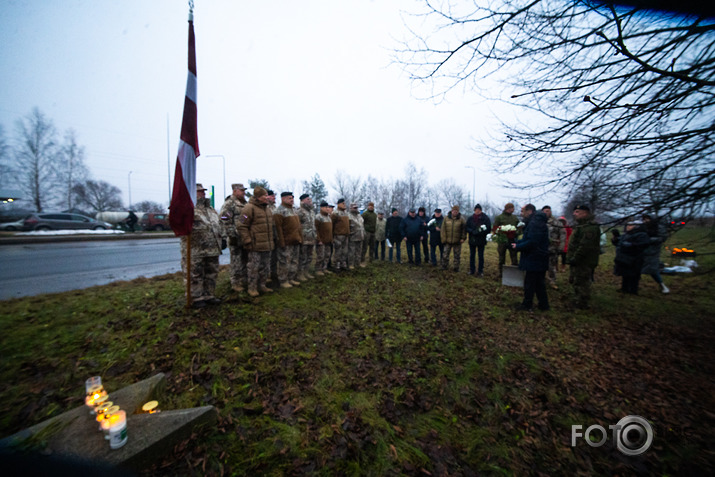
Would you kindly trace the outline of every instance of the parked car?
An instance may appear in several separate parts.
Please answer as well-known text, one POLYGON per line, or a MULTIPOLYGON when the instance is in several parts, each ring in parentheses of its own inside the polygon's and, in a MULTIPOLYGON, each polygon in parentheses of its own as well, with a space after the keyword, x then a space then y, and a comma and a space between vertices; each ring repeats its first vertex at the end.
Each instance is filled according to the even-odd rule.
POLYGON ((168 217, 168 214, 162 213, 145 213, 140 221, 141 227, 145 230, 154 230, 158 231, 169 230, 170 228, 168 217))
POLYGON ((100 230, 111 229, 112 225, 106 222, 100 221, 93 218, 78 214, 62 213, 36 213, 27 217, 24 221, 25 230, 54 230, 81 229, 100 230))
POLYGON ((0 224, 0 230, 5 231, 21 231, 26 229, 24 222, 25 222, 25 218, 12 222, 8 222, 0 224))

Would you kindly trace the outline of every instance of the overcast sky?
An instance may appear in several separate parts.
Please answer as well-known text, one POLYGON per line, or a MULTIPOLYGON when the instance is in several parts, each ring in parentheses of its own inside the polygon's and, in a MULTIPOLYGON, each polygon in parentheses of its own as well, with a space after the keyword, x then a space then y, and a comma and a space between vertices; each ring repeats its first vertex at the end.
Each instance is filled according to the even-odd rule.
MULTIPOLYGON (((278 192, 290 186, 298 196, 301 182, 318 172, 330 190, 338 169, 353 175, 399 178, 410 160, 427 171, 430 186, 450 177, 471 193, 473 184, 472 166, 476 168, 476 199, 498 203, 529 198, 525 192, 497 188, 498 179, 489 171, 485 158, 473 150, 475 139, 496 126, 489 111, 496 106, 480 102, 476 96, 456 93, 440 104, 416 98, 407 75, 391 62, 392 51, 407 34, 402 17, 418 10, 415 0, 266 0, 260 1, 194 0, 198 79, 198 127, 201 156, 197 165, 198 182, 215 187, 218 206, 224 193, 223 163, 225 158, 225 191, 230 194, 230 184, 263 177, 278 192)), ((110 182, 121 189, 126 204, 131 180, 132 202, 150 200, 168 204, 176 159, 187 72, 188 3, 180 0, 3 0, 0 6, 0 69, 3 73, 3 85, 0 89, 0 120, 8 139, 13 140, 16 120, 37 107, 63 132, 75 128, 93 178, 110 182)))

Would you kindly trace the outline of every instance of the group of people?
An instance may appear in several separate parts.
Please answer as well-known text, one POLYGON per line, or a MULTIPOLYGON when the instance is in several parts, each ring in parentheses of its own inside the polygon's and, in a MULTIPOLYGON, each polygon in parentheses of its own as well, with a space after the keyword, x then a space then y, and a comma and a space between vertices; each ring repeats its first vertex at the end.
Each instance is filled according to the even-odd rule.
MULTIPOLYGON (((559 258, 571 267, 569 281, 573 284, 577 308, 588 308, 593 272, 599 261, 601 230, 587 206, 577 206, 573 212, 576 223, 573 228, 567 226, 565 218, 555 218, 549 205, 537 212, 535 206, 528 204, 521 209, 521 221, 514 213, 514 204, 508 203, 492 223, 478 203, 469 217, 463 216, 457 204, 445 215, 439 207, 428 217, 425 208, 411 209, 403 219, 394 207, 389 217, 376 213, 372 201, 361 214, 358 205, 339 198, 336 207, 323 201, 317 212, 309 194, 302 194, 296 207, 293 192, 281 192, 278 206, 274 191, 260 187, 255 187, 249 200, 246 196, 246 186, 232 183, 232 193, 225 201, 219 214, 212 208, 201 184, 197 184, 197 197, 191 243, 191 306, 200 307, 221 302, 214 295, 218 270, 218 256, 227 245, 231 251, 230 276, 232 289, 255 297, 278 288, 291 288, 317 276, 350 270, 375 260, 387 260, 401 263, 401 243, 405 241, 408 264, 420 265, 424 262, 445 269, 451 268, 459 272, 463 242, 468 241, 470 253, 468 274, 480 277, 484 276, 484 251, 489 235, 502 236, 497 245, 500 278, 509 253, 511 263, 525 271, 523 310, 531 309, 536 295, 539 310, 549 310, 546 281, 555 289, 559 258)), ((621 248, 626 250, 627 244, 640 243, 640 237, 627 234, 621 248)), ((186 238, 182 238, 182 269, 186 270, 186 238)))

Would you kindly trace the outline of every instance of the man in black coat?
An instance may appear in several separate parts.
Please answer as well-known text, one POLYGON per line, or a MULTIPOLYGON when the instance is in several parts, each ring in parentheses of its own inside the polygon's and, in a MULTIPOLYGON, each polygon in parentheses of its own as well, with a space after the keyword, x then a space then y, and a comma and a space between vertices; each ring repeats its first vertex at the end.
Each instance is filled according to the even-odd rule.
POLYGON ((532 310, 534 293, 538 297, 538 309, 545 311, 549 310, 549 306, 545 283, 545 276, 549 266, 549 248, 550 242, 546 215, 542 212, 537 212, 534 204, 528 204, 522 208, 522 217, 526 224, 522 239, 511 245, 515 251, 521 251, 521 255, 518 268, 525 271, 524 290, 524 296, 522 304, 517 308, 520 310, 532 310))
POLYGON ((408 214, 402 221, 400 227, 400 232, 406 242, 408 258, 409 264, 421 265, 421 257, 420 244, 423 237, 426 233, 426 224, 421 218, 417 216, 414 208, 409 210, 408 214), (414 250, 414 260, 413 257, 413 248, 414 250))
POLYGON ((470 258, 469 259, 469 274, 474 275, 476 270, 478 277, 483 277, 484 263, 484 251, 487 240, 487 236, 491 229, 491 222, 488 216, 482 212, 481 204, 477 204, 474 208, 474 214, 466 221, 466 230, 469 237, 470 258), (475 270, 475 256, 478 251, 478 269, 475 270))
MULTIPOLYGON (((438 248, 440 252, 440 259, 439 263, 441 263, 443 259, 444 245, 441 239, 441 229, 444 218, 442 215, 442 209, 437 208, 428 224, 430 247, 430 260, 433 266, 437 266, 438 263, 436 257, 436 249, 438 248)), ((425 263, 429 260, 425 257, 425 263)))
POLYGON ((389 262, 392 262, 393 258, 393 250, 396 250, 396 259, 397 263, 401 263, 401 246, 402 238, 400 227, 402 221, 402 217, 400 217, 396 208, 392 208, 391 216, 386 220, 386 236, 390 243, 390 247, 388 255, 389 262))

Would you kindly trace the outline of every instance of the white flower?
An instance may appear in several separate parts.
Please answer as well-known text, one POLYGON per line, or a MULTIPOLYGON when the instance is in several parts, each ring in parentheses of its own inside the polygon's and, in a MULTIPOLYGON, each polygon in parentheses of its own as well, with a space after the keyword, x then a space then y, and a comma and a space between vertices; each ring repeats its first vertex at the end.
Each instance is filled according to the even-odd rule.
POLYGON ((484 225, 481 225, 480 230, 487 230, 487 229, 486 225, 482 224, 484 225))

